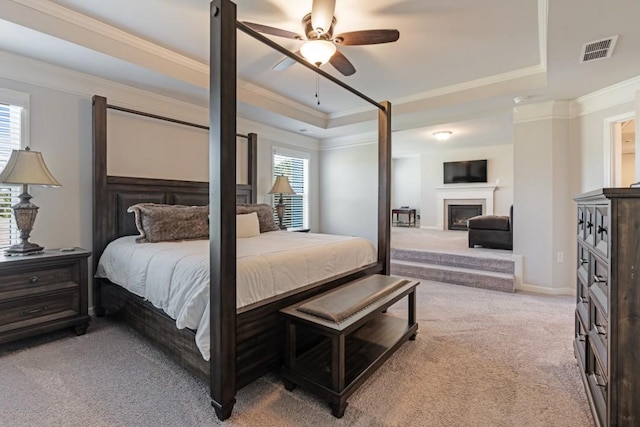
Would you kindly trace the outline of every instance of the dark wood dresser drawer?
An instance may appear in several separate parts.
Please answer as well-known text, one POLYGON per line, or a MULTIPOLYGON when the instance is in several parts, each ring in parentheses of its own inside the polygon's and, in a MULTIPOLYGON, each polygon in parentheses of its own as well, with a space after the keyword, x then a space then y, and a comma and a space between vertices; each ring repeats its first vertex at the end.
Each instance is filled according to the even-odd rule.
POLYGON ((605 369, 600 364, 593 353, 589 351, 587 373, 587 380, 596 411, 595 411, 600 422, 600 425, 607 425, 605 422, 607 415, 607 396, 608 380, 605 369))
POLYGON ((576 311, 575 320, 575 328, 576 334, 574 342, 574 348, 576 355, 578 361, 582 372, 586 372, 586 356, 587 336, 588 332, 585 326, 583 319, 581 319, 581 315, 576 311))
POLYGON ((602 309, 598 303, 593 299, 590 303, 589 326, 589 341, 592 345, 596 356, 599 360, 602 366, 608 366, 607 347, 608 349, 608 319, 603 313, 602 309))
POLYGON ((609 253, 608 243, 609 241, 609 230, 610 226, 609 215, 609 205, 600 205, 595 207, 595 224, 594 245, 596 250, 605 257, 608 257, 609 253))

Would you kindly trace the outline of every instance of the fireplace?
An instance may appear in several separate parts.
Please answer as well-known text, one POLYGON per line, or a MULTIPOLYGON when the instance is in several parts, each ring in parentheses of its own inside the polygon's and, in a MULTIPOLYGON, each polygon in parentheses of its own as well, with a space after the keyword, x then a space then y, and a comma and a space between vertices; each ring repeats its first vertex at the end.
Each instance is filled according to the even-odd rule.
POLYGON ((468 230, 467 225, 467 220, 475 216, 482 215, 482 205, 462 205, 448 204, 448 230, 468 230))

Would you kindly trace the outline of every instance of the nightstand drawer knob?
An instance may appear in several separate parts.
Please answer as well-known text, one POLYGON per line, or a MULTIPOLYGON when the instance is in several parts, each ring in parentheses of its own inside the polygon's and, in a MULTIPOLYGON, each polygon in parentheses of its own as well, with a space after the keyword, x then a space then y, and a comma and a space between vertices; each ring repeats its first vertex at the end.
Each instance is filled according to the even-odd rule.
POLYGON ((29 316, 48 310, 48 307, 46 306, 43 306, 35 308, 26 310, 20 312, 20 316, 26 317, 24 316, 29 316))
POLYGON ((30 278, 29 281, 32 284, 34 284, 38 282, 39 278, 38 276, 34 276, 30 278))

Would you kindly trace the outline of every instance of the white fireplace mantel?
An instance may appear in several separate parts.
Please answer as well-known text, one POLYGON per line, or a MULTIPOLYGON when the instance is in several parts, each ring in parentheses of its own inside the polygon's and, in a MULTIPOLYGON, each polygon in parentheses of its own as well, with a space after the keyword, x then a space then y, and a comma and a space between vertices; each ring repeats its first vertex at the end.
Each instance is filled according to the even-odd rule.
POLYGON ((483 200, 485 209, 483 215, 494 215, 494 193, 497 187, 488 185, 452 185, 447 187, 435 188, 437 201, 436 205, 437 213, 437 223, 436 228, 442 231, 446 229, 445 221, 446 217, 445 207, 445 201, 466 200, 483 200))

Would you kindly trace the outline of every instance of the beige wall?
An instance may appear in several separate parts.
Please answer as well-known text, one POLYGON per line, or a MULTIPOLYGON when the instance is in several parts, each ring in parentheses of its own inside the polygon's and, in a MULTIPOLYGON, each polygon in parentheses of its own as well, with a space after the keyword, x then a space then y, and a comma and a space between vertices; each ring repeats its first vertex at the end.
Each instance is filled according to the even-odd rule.
POLYGON ((378 165, 378 156, 377 143, 322 151, 320 158, 320 203, 321 207, 320 228, 321 233, 359 236, 369 239, 372 243, 377 244, 378 177, 377 169, 378 165))
POLYGON ((409 206, 417 209, 417 215, 420 215, 421 187, 421 175, 420 164, 421 160, 419 156, 414 157, 394 159, 392 163, 392 181, 391 202, 392 208, 398 208, 401 206, 409 206))
POLYGON ((553 181, 552 166, 553 123, 549 120, 539 120, 514 124, 514 212, 513 253, 523 256, 523 284, 541 287, 551 287, 552 281, 551 263, 553 259, 552 248, 553 221, 552 214, 553 195, 552 186, 553 181))
POLYGON ((634 153, 622 154, 622 186, 627 187, 631 184, 637 182, 636 177, 635 169, 635 165, 636 157, 634 153))

